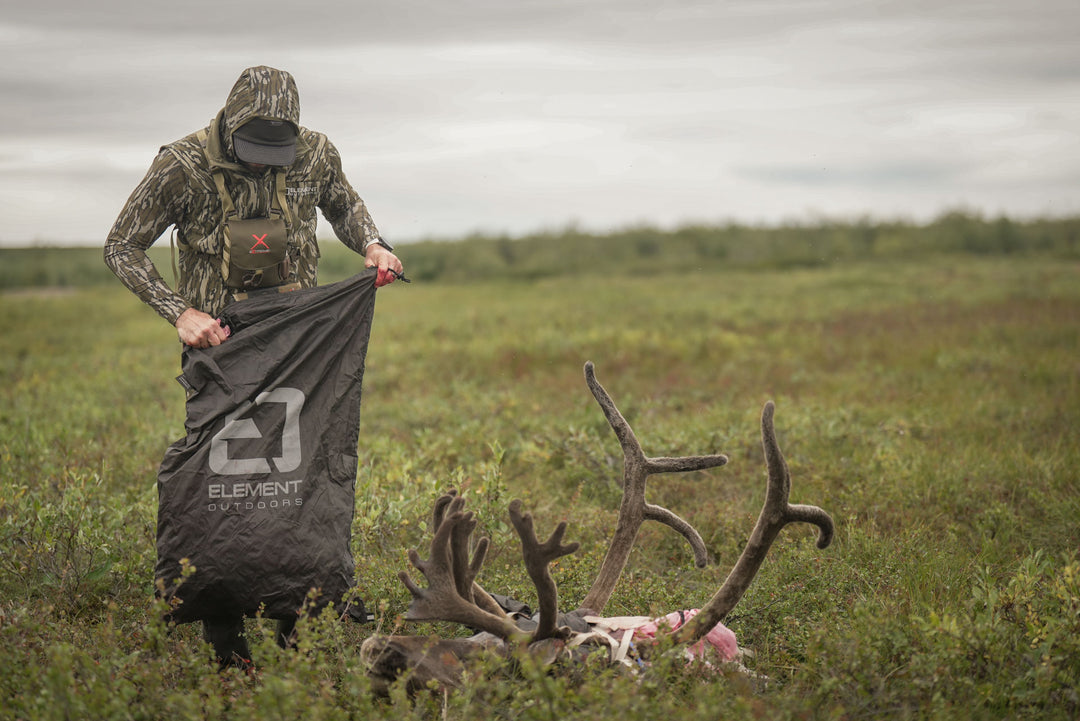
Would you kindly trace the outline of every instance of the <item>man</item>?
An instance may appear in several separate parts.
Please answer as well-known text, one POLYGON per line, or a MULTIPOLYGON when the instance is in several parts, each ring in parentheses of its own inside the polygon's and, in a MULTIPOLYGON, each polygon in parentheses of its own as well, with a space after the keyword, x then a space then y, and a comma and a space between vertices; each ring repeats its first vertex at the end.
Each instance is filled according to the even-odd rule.
POLYGON ((299 99, 295 82, 289 73, 264 66, 246 69, 232 88, 225 105, 207 128, 163 147, 123 208, 105 243, 104 260, 125 285, 175 327, 184 345, 201 348, 222 343, 227 335, 214 317, 239 294, 265 287, 314 287, 317 283, 316 208, 320 209, 343 244, 365 256, 365 266, 379 268, 377 286, 390 282, 404 269, 390 246, 381 239, 365 205, 343 175, 340 156, 326 136, 299 126, 299 99), (175 291, 166 284, 144 251, 170 226, 174 226, 179 247, 179 283, 175 291), (279 273, 242 268, 244 256, 278 259, 279 273))
MULTIPOLYGON (((365 205, 343 174, 339 153, 324 135, 299 126, 299 97, 294 78, 286 72, 263 66, 245 69, 233 87, 224 106, 208 127, 162 147, 149 169, 124 206, 104 245, 104 261, 131 291, 174 326, 183 345, 202 349, 224 343, 229 333, 216 318, 229 303, 258 293, 279 292, 316 286, 319 251, 315 236, 317 208, 331 224, 337 237, 348 247, 365 256, 365 267, 377 267, 376 286, 393 282, 403 271, 402 263, 380 237, 365 205), (179 278, 176 290, 167 285, 145 252, 170 225, 174 227, 179 250, 179 278)), ((241 619, 225 613, 221 619, 204 621, 204 633, 223 665, 250 663, 241 619)), ((290 622, 279 626, 279 641, 283 642, 291 631, 290 622)))

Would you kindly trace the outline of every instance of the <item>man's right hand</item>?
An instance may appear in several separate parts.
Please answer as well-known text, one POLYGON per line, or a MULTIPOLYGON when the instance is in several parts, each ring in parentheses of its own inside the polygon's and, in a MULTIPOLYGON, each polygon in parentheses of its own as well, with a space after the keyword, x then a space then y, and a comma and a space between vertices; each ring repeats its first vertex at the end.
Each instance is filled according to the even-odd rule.
POLYGON ((226 331, 215 318, 194 308, 188 308, 177 319, 175 324, 180 341, 186 345, 196 348, 204 348, 220 345, 228 336, 226 331))

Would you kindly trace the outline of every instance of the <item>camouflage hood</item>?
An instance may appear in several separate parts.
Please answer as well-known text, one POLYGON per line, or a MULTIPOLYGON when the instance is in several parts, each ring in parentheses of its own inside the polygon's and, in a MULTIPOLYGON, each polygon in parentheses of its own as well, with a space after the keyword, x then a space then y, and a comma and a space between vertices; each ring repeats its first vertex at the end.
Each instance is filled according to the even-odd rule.
POLYGON ((293 125, 300 137, 297 150, 298 158, 307 151, 299 125, 299 96, 296 84, 290 73, 265 66, 258 66, 244 70, 232 88, 224 106, 212 122, 207 147, 212 166, 237 169, 241 168, 235 156, 232 138, 233 132, 249 121, 257 118, 285 121, 293 125))

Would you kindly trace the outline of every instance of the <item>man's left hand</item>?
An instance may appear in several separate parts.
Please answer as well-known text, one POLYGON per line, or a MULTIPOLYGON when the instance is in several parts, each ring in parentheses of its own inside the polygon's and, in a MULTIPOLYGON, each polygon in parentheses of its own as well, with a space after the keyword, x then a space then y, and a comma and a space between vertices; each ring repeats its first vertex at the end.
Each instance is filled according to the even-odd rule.
POLYGON ((378 267, 375 286, 380 287, 393 282, 397 276, 403 274, 403 265, 396 255, 379 244, 373 243, 368 247, 365 258, 365 268, 378 267))

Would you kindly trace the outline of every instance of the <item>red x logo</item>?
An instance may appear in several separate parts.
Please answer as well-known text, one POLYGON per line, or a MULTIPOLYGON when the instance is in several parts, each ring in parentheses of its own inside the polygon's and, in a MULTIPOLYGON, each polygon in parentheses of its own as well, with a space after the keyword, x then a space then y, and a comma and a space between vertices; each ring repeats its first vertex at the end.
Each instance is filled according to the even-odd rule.
POLYGON ((251 235, 256 241, 250 249, 248 254, 267 253, 271 252, 269 247, 265 242, 265 238, 269 235, 264 233, 261 237, 254 234, 251 235))

